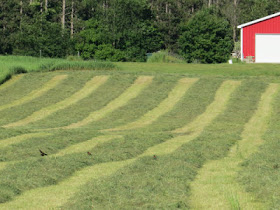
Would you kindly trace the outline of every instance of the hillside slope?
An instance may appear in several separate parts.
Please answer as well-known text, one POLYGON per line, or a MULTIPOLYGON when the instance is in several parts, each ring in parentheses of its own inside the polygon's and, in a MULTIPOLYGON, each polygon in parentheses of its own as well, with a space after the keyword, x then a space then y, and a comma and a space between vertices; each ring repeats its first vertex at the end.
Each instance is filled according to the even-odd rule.
POLYGON ((278 190, 280 186, 280 170, 278 154, 270 151, 279 149, 278 117, 280 96, 278 78, 252 78, 221 76, 195 76, 180 74, 165 74, 161 73, 143 74, 108 71, 58 71, 42 73, 26 74, 0 89, 0 209, 50 209, 54 208, 73 209, 132 209, 155 208, 166 209, 172 208, 209 209, 258 209, 280 208, 280 196, 278 190), (41 157, 40 150, 48 155, 41 157))

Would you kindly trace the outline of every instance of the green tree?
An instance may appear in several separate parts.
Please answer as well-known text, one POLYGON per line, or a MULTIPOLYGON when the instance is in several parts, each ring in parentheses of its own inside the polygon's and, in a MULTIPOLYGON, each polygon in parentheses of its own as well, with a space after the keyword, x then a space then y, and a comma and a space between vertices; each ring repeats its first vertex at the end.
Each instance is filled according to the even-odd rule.
POLYGON ((195 61, 203 63, 221 63, 227 61, 233 48, 232 30, 228 21, 218 15, 215 9, 211 8, 209 9, 205 9, 199 12, 186 24, 184 28, 184 33, 180 37, 179 41, 180 51, 181 55, 185 58, 187 62, 195 62, 195 61))
POLYGON ((37 56, 41 55, 45 57, 65 57, 69 48, 70 43, 70 39, 69 34, 63 34, 60 23, 51 22, 46 20, 46 16, 38 14, 33 18, 23 19, 22 23, 21 30, 14 34, 13 37, 14 42, 13 53, 21 55, 37 56))
POLYGON ((241 13, 240 22, 243 23, 247 22, 270 15, 274 13, 279 12, 280 8, 280 5, 278 0, 240 0, 240 7, 241 13))
MULTIPOLYGON (((78 35, 76 45, 76 49, 81 52, 82 57, 86 59, 94 58, 99 59, 103 59, 115 61, 145 61, 147 52, 153 52, 158 50, 163 46, 162 37, 155 26, 152 23, 153 17, 146 1, 144 0, 114 0, 109 3, 104 5, 102 14, 104 14, 86 21, 85 28, 78 35)), ((97 9, 101 9, 97 5, 97 9)))

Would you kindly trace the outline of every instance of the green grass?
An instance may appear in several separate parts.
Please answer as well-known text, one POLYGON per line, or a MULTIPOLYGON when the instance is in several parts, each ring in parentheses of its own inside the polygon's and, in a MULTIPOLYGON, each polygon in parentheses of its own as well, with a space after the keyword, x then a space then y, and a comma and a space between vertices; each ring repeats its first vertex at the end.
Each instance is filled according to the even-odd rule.
POLYGON ((231 149, 229 155, 222 159, 211 161, 204 165, 200 171, 195 181, 191 185, 192 190, 191 203, 192 208, 197 209, 212 209, 216 208, 221 209, 265 209, 264 201, 256 201, 253 194, 247 193, 237 180, 237 174, 240 170, 239 165, 243 161, 258 150, 258 148, 262 142, 262 136, 266 129, 268 120, 271 116, 271 105, 275 95, 279 90, 279 84, 270 84, 267 89, 263 94, 258 106, 258 108, 253 116, 245 126, 241 136, 242 138, 235 147, 231 149))
POLYGON ((270 209, 280 209, 280 195, 279 190, 280 184, 280 180, 279 176, 280 168, 279 159, 280 161, 279 134, 280 107, 279 104, 280 98, 280 94, 278 91, 276 98, 273 102, 272 114, 271 118, 268 122, 266 133, 263 136, 261 144, 262 144, 258 150, 258 151, 250 155, 241 165, 242 170, 239 173, 239 179, 242 184, 244 184, 246 190, 256 195, 257 199, 267 202, 270 209))
MULTIPOLYGON (((94 72, 87 72, 83 73, 79 72, 75 73, 69 74, 67 78, 61 82, 55 87, 50 90, 43 95, 37 98, 21 105, 15 108, 7 109, 0 111, 1 118, 0 119, 0 124, 3 125, 13 123, 26 118, 32 114, 42 109, 50 106, 52 107, 56 104, 70 97, 77 92, 94 76, 94 72)), ((13 88, 7 89, 6 93, 2 95, 3 97, 3 105, 7 103, 11 103, 13 98, 19 100, 23 95, 27 95, 35 89, 38 89, 55 75, 57 74, 60 75, 65 73, 33 73, 21 79, 21 85, 16 86, 16 88, 12 89, 13 88), (5 97, 7 93, 10 97, 5 97), (39 80, 35 82, 34 80, 39 80)))
POLYGON ((120 96, 109 103, 104 107, 101 109, 94 112, 91 112, 87 117, 80 121, 69 125, 65 127, 67 129, 78 128, 86 125, 94 121, 97 121, 103 118, 107 115, 109 114, 120 107, 124 106, 128 102, 132 99, 138 96, 144 88, 146 88, 152 81, 153 77, 151 76, 139 76, 134 82, 128 89, 123 92, 120 96))
POLYGON ((169 63, 114 63, 119 69, 119 71, 124 72, 142 73, 149 74, 154 74, 158 73, 163 74, 182 74, 196 76, 210 76, 214 77, 218 76, 237 77, 272 77, 274 77, 270 79, 279 81, 278 77, 280 76, 279 64, 231 64, 233 65, 227 64, 191 64, 169 63))
POLYGON ((150 63, 185 63, 184 59, 179 57, 178 55, 172 55, 167 51, 161 51, 154 53, 149 57, 148 56, 147 62, 150 63))
POLYGON ((151 156, 143 157, 133 164, 124 168, 115 174, 106 178, 91 182, 84 186, 78 194, 73 197, 65 207, 65 209, 88 208, 93 205, 97 208, 158 208, 186 208, 189 206, 188 199, 190 195, 190 182, 194 179, 197 172, 206 160, 216 159, 226 156, 228 150, 236 141, 241 133, 243 125, 246 123, 255 110, 258 99, 265 86, 264 84, 249 82, 243 84, 232 97, 229 103, 227 110, 221 115, 210 125, 206 128, 198 138, 184 145, 173 153, 169 155, 158 156, 158 160, 154 160, 151 156), (248 100, 248 98, 253 99, 255 100, 248 100), (242 112, 238 111, 242 108, 242 112))
POLYGON ((146 113, 155 108, 166 98, 168 97, 168 93, 173 89, 180 77, 174 77, 158 75, 155 75, 152 82, 145 88, 141 91, 137 97, 130 100, 123 106, 118 108, 118 109, 96 122, 91 122, 88 126, 92 128, 101 129, 108 129, 113 128, 130 123, 138 119, 146 113))
POLYGON ((13 75, 22 73, 31 72, 45 71, 64 70, 112 70, 117 68, 113 63, 109 62, 97 61, 76 61, 61 59, 42 58, 38 58, 26 56, 0 56, 0 85, 10 79, 13 75))
POLYGON ((132 84, 136 77, 129 75, 111 75, 108 79, 106 83, 102 85, 86 98, 82 99, 79 103, 73 104, 66 108, 58 112, 54 115, 51 115, 43 119, 33 123, 29 123, 28 127, 36 128, 40 129, 41 128, 53 128, 66 126, 73 123, 80 121, 90 114, 90 112, 98 110, 105 106, 108 103, 117 97, 126 89, 132 84))
POLYGON ((63 80, 68 77, 66 76, 68 75, 58 75, 53 78, 45 84, 43 86, 41 89, 35 90, 31 92, 26 96, 12 102, 13 103, 7 104, 0 106, 0 111, 1 111, 8 108, 12 108, 12 107, 20 105, 28 102, 29 101, 33 100, 38 97, 39 97, 45 93, 46 92, 53 88, 57 85, 63 80))
POLYGON ((137 128, 146 126, 153 123, 155 121, 162 115, 172 110, 173 108, 177 103, 183 96, 186 92, 198 79, 196 78, 188 79, 190 78, 182 78, 184 79, 180 79, 176 85, 168 95, 168 97, 161 102, 155 109, 151 110, 145 114, 139 119, 133 122, 123 126, 115 128, 109 130, 124 130, 137 128))
POLYGON ((2 127, 12 127, 23 126, 32 122, 35 122, 44 118, 62 109, 64 109, 70 105, 76 103, 89 95, 100 86, 104 83, 105 83, 108 78, 108 76, 98 76, 94 77, 83 86, 80 90, 76 92, 72 95, 64 100, 50 106, 44 108, 33 113, 27 117, 23 119, 16 122, 5 125, 2 127))
POLYGON ((80 70, 74 65, 68 70, 45 72, 36 72, 43 64, 51 70, 49 62, 55 65, 65 61, 46 59, 46 63, 39 63, 42 59, 26 57, 0 57, 0 62, 7 63, 8 68, 22 65, 29 72, 23 76, 16 77, 0 86, 0 146, 0 209, 7 209, 54 209, 58 208, 67 209, 152 209, 195 208, 193 194, 205 192, 196 197, 203 198, 203 204, 210 200, 214 205, 225 203, 226 209, 243 209, 246 195, 253 196, 256 209, 279 208, 279 159, 277 149, 279 145, 279 105, 280 95, 277 91, 279 82, 277 65, 265 65, 227 64, 215 65, 155 63, 116 63, 117 69, 94 71, 80 70), (54 85, 53 79, 64 75, 68 76, 54 85), (26 122, 13 127, 3 127, 18 122, 26 122), (44 157, 40 156, 39 149, 47 153, 44 157), (208 188, 199 187, 196 183, 212 187, 208 188), (225 185, 228 190, 221 196, 225 185), (262 137, 263 141, 254 141, 262 137), (264 113, 273 116, 268 118, 264 113), (34 119, 27 122, 23 119, 34 119), (128 128, 117 130, 113 128, 128 128))

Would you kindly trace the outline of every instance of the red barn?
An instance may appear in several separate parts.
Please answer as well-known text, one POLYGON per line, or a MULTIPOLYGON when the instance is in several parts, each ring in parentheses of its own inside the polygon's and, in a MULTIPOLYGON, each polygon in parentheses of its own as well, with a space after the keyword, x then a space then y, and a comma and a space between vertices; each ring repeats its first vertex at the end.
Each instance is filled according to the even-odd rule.
POLYGON ((280 12, 272 15, 261 18, 244 24, 238 26, 241 30, 241 58, 242 60, 248 56, 252 56, 256 63, 280 63, 280 12))

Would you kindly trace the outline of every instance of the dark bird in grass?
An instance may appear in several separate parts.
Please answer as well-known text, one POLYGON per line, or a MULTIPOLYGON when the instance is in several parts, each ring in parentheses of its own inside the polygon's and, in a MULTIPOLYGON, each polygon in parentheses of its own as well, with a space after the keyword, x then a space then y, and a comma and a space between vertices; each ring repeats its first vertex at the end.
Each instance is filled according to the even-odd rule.
POLYGON ((93 154, 91 152, 87 152, 87 154, 91 156, 93 154))
POLYGON ((43 151, 39 149, 39 150, 41 154, 41 156, 46 156, 47 154, 43 152, 43 151))
POLYGON ((155 154, 153 157, 154 160, 157 160, 157 156, 155 154))

